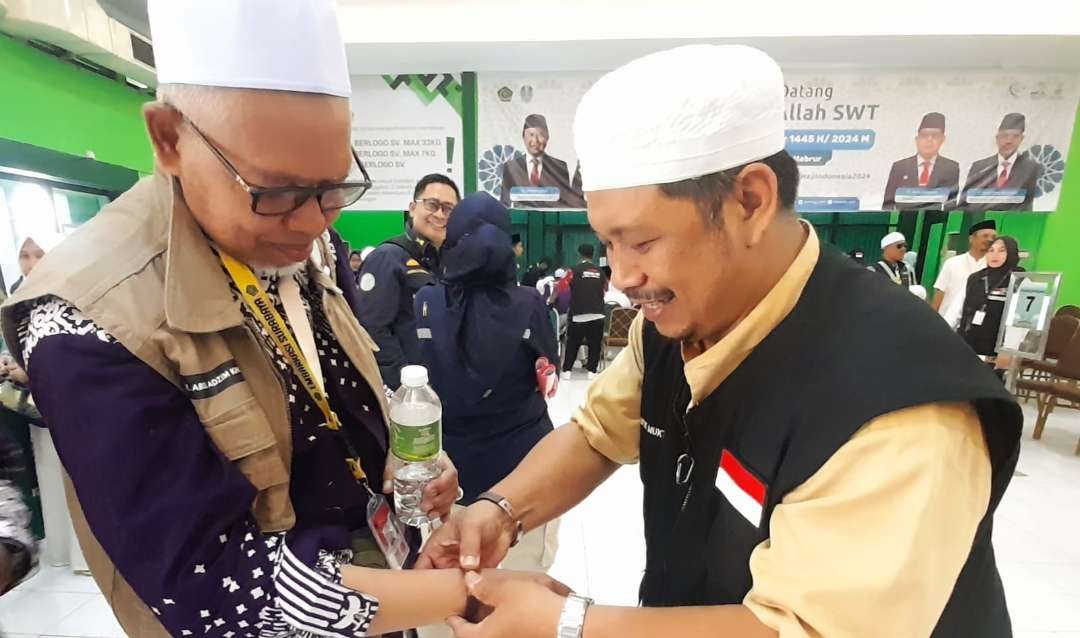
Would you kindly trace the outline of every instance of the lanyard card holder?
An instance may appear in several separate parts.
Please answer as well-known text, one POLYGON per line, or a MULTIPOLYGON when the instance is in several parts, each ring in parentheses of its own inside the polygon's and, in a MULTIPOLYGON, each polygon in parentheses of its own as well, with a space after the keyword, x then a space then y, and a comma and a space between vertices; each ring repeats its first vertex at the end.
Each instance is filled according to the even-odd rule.
POLYGON ((382 494, 374 494, 369 497, 367 508, 367 519, 368 525, 377 544, 385 557, 390 568, 399 570, 405 568, 410 562, 410 548, 404 526, 394 514, 387 499, 382 494))

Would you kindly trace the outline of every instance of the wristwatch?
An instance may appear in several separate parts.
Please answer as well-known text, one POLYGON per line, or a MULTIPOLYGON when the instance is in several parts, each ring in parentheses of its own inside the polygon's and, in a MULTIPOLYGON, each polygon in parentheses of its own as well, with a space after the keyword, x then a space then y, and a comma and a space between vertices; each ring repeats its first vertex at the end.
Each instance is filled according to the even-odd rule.
POLYGON ((504 511, 514 524, 515 532, 510 547, 512 548, 518 545, 524 535, 524 530, 523 523, 516 517, 512 506, 508 499, 494 492, 488 491, 481 494, 477 497, 477 501, 486 501, 494 504, 504 511))
POLYGON ((592 599, 573 594, 569 594, 565 603, 559 621, 556 638, 582 638, 583 633, 585 616, 588 609, 593 603, 592 599))

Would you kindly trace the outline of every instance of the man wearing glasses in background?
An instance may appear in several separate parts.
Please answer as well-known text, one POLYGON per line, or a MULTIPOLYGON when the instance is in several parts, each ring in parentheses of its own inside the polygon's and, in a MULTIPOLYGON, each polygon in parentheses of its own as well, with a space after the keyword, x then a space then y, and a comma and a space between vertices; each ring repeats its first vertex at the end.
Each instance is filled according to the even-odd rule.
POLYGON ((439 251, 446 237, 446 228, 450 215, 460 198, 459 188, 448 176, 431 173, 420 180, 414 190, 413 200, 409 205, 405 232, 384 242, 373 251, 363 263, 359 284, 359 304, 356 309, 359 320, 379 347, 376 357, 384 384, 392 392, 400 386, 400 371, 404 366, 421 364, 413 301, 416 292, 424 286, 434 284, 439 272, 439 251))
MULTIPOLYGON (((435 622, 465 608, 464 584, 458 571, 434 575, 378 569, 390 563, 375 540, 386 511, 368 512, 369 503, 379 504, 387 460, 386 400, 371 342, 354 317, 355 288, 335 283, 351 279, 342 245, 330 228, 342 209, 360 199, 372 184, 350 144, 350 82, 332 0, 149 1, 148 7, 160 83, 159 98, 143 109, 157 169, 44 258, 2 310, 3 330, 14 357, 22 363, 72 485, 67 493, 74 526, 94 577, 127 635, 148 638, 171 636, 356 636, 380 634, 435 622)), ((431 517, 446 515, 458 493, 456 471, 444 457, 444 473, 425 488, 422 507, 431 517)))
POLYGON ((881 239, 882 259, 871 266, 868 269, 879 273, 889 278, 893 283, 909 288, 917 284, 915 273, 910 269, 904 260, 908 247, 905 236, 898 232, 891 232, 881 239))

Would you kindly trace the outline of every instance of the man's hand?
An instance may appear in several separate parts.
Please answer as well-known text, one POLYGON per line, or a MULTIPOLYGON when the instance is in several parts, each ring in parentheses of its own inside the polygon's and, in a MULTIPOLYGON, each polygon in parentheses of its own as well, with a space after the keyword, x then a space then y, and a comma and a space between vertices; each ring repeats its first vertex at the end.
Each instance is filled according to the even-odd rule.
POLYGON ((462 512, 457 513, 431 536, 423 549, 416 565, 420 569, 438 568, 443 569, 459 567, 468 570, 497 567, 505 557, 515 536, 515 524, 500 507, 488 501, 479 501, 462 512))
MULTIPOLYGON (((444 451, 436 461, 442 471, 440 475, 428 483, 424 489, 420 507, 430 520, 440 519, 445 522, 449 517, 452 507, 460 498, 460 494, 457 469, 444 451)), ((383 493, 389 495, 393 494, 393 477, 395 470, 401 466, 403 462, 389 452, 384 472, 383 493)))
POLYGON ((474 572, 468 572, 464 577, 470 594, 493 611, 478 623, 472 623, 461 617, 451 617, 446 620, 458 638, 548 638, 556 633, 559 617, 569 589, 556 581, 539 581, 536 574, 528 576, 516 573, 486 572, 482 576, 474 572))

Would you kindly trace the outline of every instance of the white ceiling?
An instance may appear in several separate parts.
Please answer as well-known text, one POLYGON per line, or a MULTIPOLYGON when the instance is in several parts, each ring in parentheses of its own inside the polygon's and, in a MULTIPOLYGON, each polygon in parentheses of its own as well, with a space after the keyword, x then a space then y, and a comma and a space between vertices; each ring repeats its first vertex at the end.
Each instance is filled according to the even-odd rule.
POLYGON ((982 68, 1034 68, 1080 72, 1080 36, 868 36, 612 40, 541 42, 504 41, 500 42, 471 42, 347 43, 350 71, 355 74, 455 72, 465 70, 482 72, 501 71, 526 71, 607 70, 647 53, 693 42, 737 42, 756 46, 768 52, 785 68, 832 68, 836 67, 933 69, 982 68))
POLYGON ((887 2, 860 0, 757 0, 737 3, 720 0, 351 0, 338 0, 340 20, 354 74, 462 71, 532 71, 605 70, 649 52, 691 42, 740 42, 766 49, 785 67, 995 68, 1018 67, 1080 69, 1080 0, 907 0, 887 2))
MULTIPOLYGON (((858 0, 757 0, 737 3, 720 0, 336 0, 352 74, 456 72, 606 70, 650 52, 692 42, 739 42, 764 48, 786 68, 1032 68, 1080 71, 1080 0, 904 0, 897 2, 858 0)), ((96 0, 114 17, 142 33, 146 28, 146 0, 96 0)))

